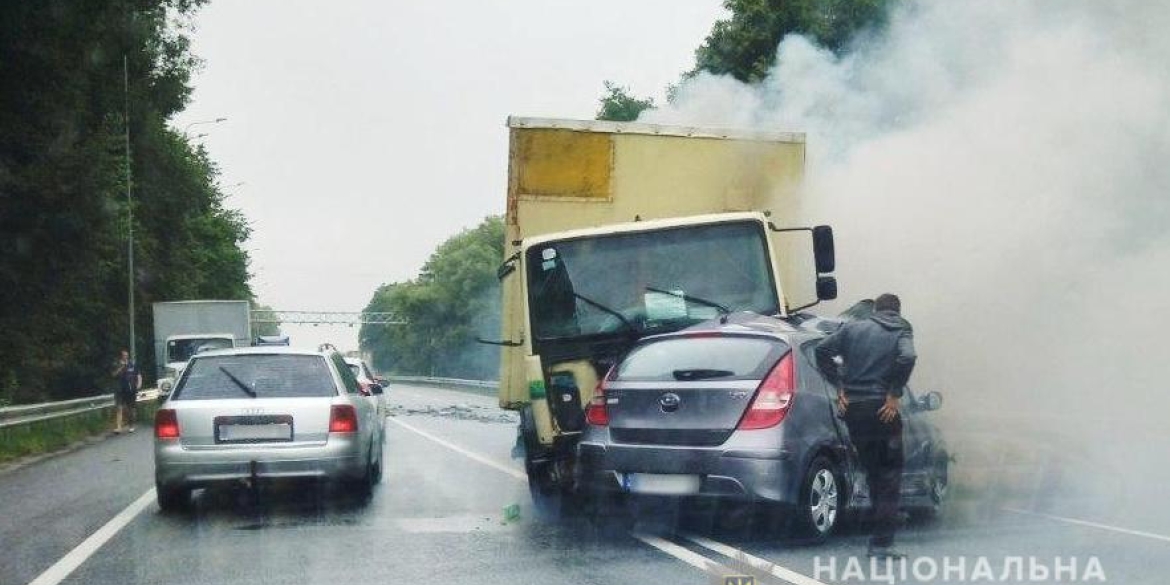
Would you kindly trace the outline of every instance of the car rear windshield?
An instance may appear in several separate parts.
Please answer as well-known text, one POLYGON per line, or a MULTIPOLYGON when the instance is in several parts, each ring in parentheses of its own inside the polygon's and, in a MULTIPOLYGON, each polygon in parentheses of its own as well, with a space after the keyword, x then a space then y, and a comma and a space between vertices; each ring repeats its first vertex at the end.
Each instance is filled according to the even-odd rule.
POLYGON ((788 349, 787 344, 775 339, 741 336, 715 336, 705 337, 687 336, 653 341, 636 348, 621 362, 616 372, 615 380, 628 381, 700 381, 762 379, 776 362, 788 349))
POLYGON ((337 395, 333 378, 323 357, 312 355, 273 355, 255 354, 196 358, 192 362, 174 395, 174 400, 200 400, 254 398, 325 397, 337 395))

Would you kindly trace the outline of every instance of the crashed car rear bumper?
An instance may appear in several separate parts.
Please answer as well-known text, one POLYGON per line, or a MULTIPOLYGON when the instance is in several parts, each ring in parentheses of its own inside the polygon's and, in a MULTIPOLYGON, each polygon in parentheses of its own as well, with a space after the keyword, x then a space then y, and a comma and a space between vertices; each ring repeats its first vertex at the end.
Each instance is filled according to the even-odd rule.
POLYGON ((577 484, 580 489, 596 492, 623 492, 632 490, 624 474, 650 474, 699 476, 697 491, 685 495, 790 504, 796 503, 799 496, 795 488, 798 484, 799 466, 788 451, 772 448, 737 448, 726 445, 718 447, 698 447, 618 444, 584 441, 578 444, 577 484))

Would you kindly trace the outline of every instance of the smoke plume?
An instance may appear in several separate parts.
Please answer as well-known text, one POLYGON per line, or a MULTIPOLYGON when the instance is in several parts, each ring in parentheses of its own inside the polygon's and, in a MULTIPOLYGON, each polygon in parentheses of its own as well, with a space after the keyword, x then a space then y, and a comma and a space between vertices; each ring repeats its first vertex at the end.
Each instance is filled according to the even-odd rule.
MULTIPOLYGON (((774 211, 786 220, 832 224, 836 232, 841 301, 819 310, 841 309, 855 300, 888 291, 901 294, 906 315, 914 323, 920 359, 913 386, 945 393, 944 419, 1053 433, 1059 440, 1167 436, 1162 420, 1170 408, 1170 366, 1161 343, 1170 324, 1170 36, 1170 4, 1138 1, 1085 2, 913 2, 902 5, 885 31, 865 38, 840 57, 799 36, 789 36, 779 44, 777 62, 766 81, 748 86, 731 78, 701 74, 681 86, 672 105, 645 113, 639 121, 802 131, 808 133, 808 171, 803 209, 774 211)), ((1140 452, 1143 461, 1170 462, 1163 448, 1140 452)))

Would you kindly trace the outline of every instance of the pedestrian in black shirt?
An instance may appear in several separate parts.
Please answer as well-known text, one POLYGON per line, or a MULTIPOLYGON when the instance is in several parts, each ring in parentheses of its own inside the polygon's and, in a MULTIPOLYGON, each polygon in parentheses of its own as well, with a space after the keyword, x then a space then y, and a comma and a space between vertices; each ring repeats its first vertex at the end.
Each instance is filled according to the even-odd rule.
POLYGON ((817 346, 816 355, 817 367, 838 390, 838 403, 867 479, 873 512, 874 530, 869 543, 868 556, 883 558, 902 558, 906 556, 892 547, 898 523, 903 462, 902 422, 898 404, 916 361, 911 324, 900 316, 900 299, 892 294, 882 294, 874 302, 874 313, 869 318, 848 322, 817 346))
POLYGON ((115 364, 112 375, 117 381, 117 386, 115 390, 115 433, 120 434, 125 429, 132 433, 135 432, 137 392, 141 389, 142 383, 141 373, 136 363, 130 359, 129 350, 123 349, 118 360, 115 364), (124 421, 129 426, 124 428, 124 421))

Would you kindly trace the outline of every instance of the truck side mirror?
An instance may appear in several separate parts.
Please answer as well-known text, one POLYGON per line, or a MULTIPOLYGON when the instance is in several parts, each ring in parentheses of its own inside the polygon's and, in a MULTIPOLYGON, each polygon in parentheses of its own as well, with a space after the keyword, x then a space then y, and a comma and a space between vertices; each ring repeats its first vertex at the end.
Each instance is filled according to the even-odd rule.
POLYGON ((838 295, 837 284, 835 277, 829 276, 818 276, 816 283, 817 298, 820 300, 831 300, 836 299, 838 295))
MULTIPOLYGON (((833 232, 831 226, 825 225, 815 226, 812 230, 814 255, 817 273, 821 274, 830 273, 835 270, 835 250, 833 232)), ((836 298, 836 292, 829 298, 836 298)), ((827 297, 819 297, 823 300, 827 297)))

